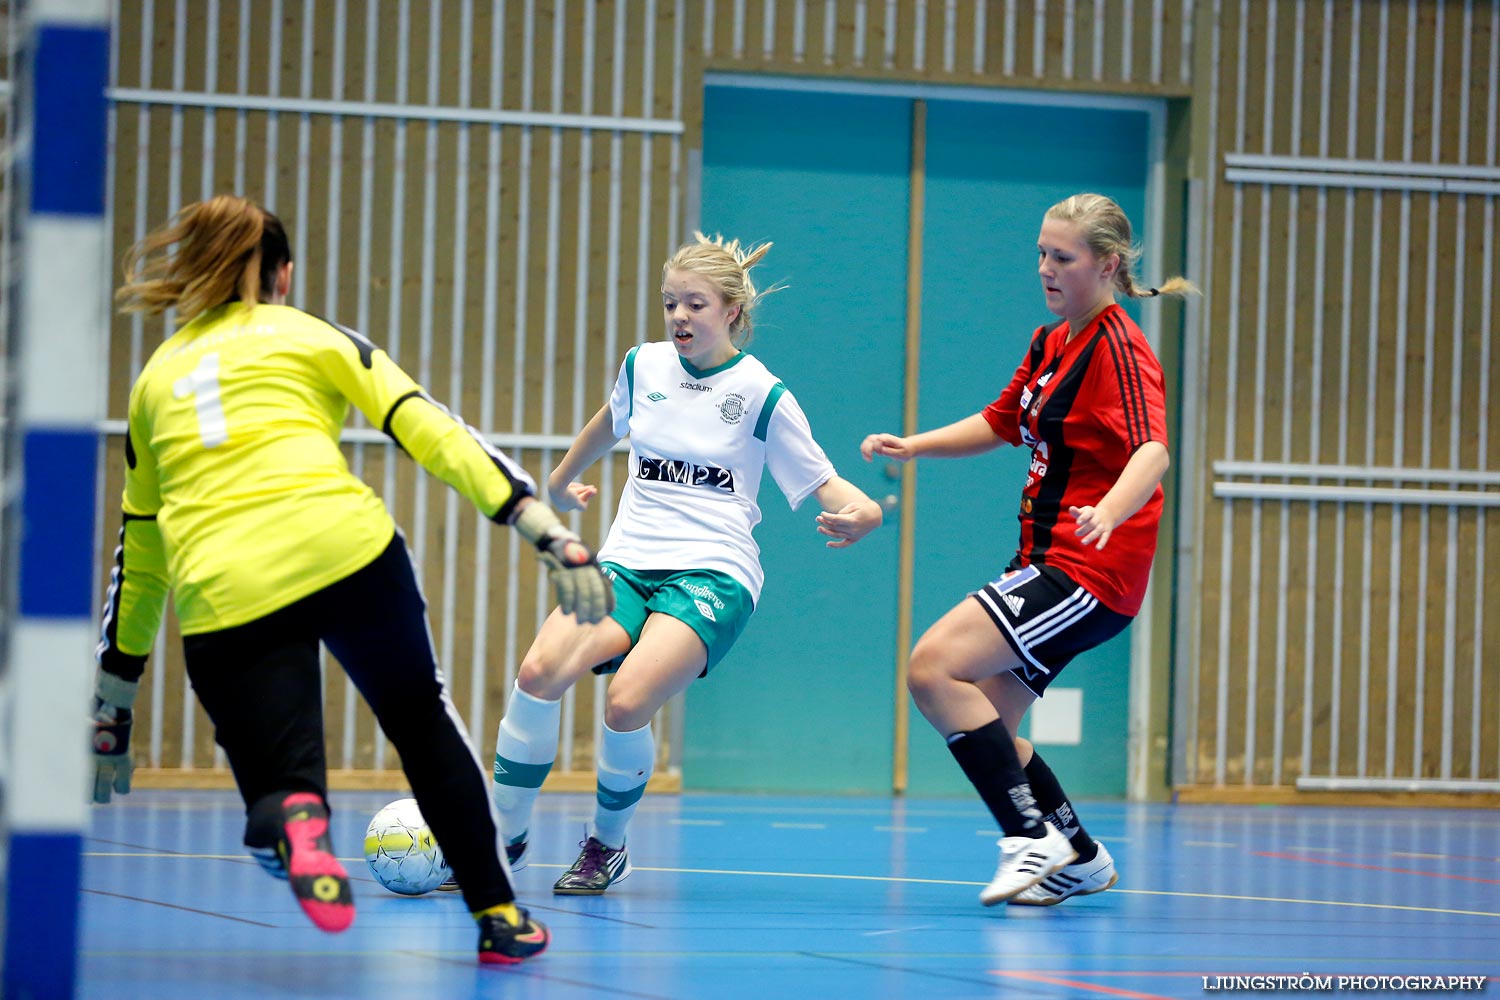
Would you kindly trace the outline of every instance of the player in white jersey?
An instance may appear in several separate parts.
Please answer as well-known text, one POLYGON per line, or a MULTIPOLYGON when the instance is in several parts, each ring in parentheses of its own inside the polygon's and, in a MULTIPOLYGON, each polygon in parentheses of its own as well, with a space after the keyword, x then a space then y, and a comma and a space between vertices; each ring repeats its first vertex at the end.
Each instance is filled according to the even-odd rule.
POLYGON ((834 549, 851 545, 881 524, 881 507, 837 473, 816 441, 796 400, 762 363, 740 349, 751 333, 751 310, 760 297, 748 274, 771 245, 750 248, 697 234, 664 264, 661 288, 668 340, 633 347, 624 360, 609 402, 592 417, 548 480, 557 510, 581 509, 598 491, 574 479, 628 434, 631 440, 630 477, 599 560, 614 582, 616 608, 611 617, 587 626, 554 610, 523 660, 497 739, 493 790, 513 869, 524 866, 531 806, 556 756, 563 693, 591 670, 612 672, 599 748, 596 813, 579 858, 553 887, 557 894, 598 894, 630 873, 625 830, 655 766, 655 748, 649 721, 665 703, 720 660, 743 629, 760 594, 763 576, 752 531, 761 517, 756 501, 762 470, 768 468, 793 509, 812 496, 820 507, 816 525, 834 549))

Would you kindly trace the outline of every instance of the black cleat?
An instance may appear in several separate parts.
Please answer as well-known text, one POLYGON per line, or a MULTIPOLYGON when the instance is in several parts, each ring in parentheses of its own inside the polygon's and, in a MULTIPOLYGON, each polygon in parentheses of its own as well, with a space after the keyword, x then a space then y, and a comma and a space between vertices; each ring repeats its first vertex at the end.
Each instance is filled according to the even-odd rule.
POLYGON ((530 917, 526 909, 516 906, 520 924, 514 926, 498 913, 481 914, 477 919, 479 927, 478 957, 481 964, 514 964, 541 954, 550 943, 550 933, 544 925, 530 917))

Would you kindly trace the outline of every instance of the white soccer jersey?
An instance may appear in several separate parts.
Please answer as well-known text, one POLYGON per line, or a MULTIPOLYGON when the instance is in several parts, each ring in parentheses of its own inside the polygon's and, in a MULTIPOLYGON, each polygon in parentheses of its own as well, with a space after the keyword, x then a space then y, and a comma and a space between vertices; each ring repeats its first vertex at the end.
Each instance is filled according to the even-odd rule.
POLYGON ((768 468, 793 510, 837 472, 812 436, 807 419, 793 396, 759 360, 743 352, 722 366, 700 371, 681 358, 670 342, 654 342, 631 348, 624 361, 610 398, 613 434, 631 439, 630 478, 599 558, 636 570, 707 569, 725 572, 746 586, 754 600, 758 600, 764 577, 752 531, 762 518, 756 501, 763 467, 768 468))

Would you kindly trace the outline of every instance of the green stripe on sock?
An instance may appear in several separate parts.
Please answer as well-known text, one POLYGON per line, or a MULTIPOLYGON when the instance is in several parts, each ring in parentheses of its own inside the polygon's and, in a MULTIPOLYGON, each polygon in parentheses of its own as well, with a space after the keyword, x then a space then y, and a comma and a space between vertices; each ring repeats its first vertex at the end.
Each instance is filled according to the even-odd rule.
POLYGON ((540 788, 551 769, 553 763, 537 764, 527 764, 513 761, 496 754, 494 764, 493 775, 496 782, 508 786, 526 788, 540 788))
POLYGON ((647 785, 644 783, 629 790, 620 791, 606 788, 602 785, 597 786, 596 798, 600 807, 610 811, 620 811, 636 804, 642 797, 647 785))

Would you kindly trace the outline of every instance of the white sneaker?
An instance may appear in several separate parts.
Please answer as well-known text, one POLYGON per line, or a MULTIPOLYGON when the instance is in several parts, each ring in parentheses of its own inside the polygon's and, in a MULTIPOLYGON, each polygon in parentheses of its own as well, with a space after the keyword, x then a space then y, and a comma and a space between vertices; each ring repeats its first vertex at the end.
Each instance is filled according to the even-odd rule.
POLYGON ((1110 888, 1118 881, 1118 874, 1108 850, 1100 842, 1096 858, 1088 862, 1070 864, 1008 900, 1013 905, 1052 906, 1073 896, 1098 893, 1110 888))
MULTIPOLYGON (((512 874, 523 869, 527 866, 528 843, 524 832, 516 842, 507 844, 505 848, 509 867, 512 874)), ((455 876, 451 874, 437 887, 438 891, 451 892, 461 891, 455 876)))
POLYGON ((1077 856, 1068 839, 1049 823, 1044 822, 1045 836, 1038 839, 1026 837, 1004 837, 998 843, 1000 850, 999 863, 992 881, 980 892, 980 901, 987 906, 992 906, 1010 899, 1074 860, 1077 856))

